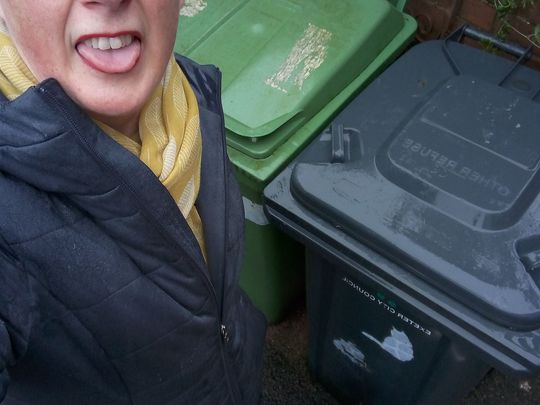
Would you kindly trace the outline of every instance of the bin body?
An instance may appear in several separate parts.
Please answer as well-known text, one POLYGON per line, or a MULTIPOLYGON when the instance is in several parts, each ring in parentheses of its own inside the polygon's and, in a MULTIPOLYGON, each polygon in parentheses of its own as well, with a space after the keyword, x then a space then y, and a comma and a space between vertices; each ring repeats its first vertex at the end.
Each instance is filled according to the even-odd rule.
POLYGON ((540 74, 517 63, 452 41, 433 41, 414 46, 371 84, 333 120, 332 124, 265 188, 265 208, 272 222, 306 246, 310 366, 315 375, 345 401, 381 404, 449 403, 465 394, 491 366, 514 375, 531 375, 540 372, 540 139, 537 135, 540 112, 540 74))
POLYGON ((303 281, 304 255, 300 245, 275 229, 265 218, 262 207, 262 194, 265 186, 328 122, 345 104, 403 49, 415 31, 415 22, 385 0, 283 0, 279 1, 259 0, 210 0, 206 2, 188 1, 180 20, 175 50, 201 63, 216 64, 222 71, 223 104, 229 156, 236 170, 246 209, 246 244, 244 265, 241 274, 241 284, 254 302, 266 315, 271 323, 280 320, 289 304, 298 297, 303 281))
POLYGON ((309 334, 309 366, 313 374, 337 397, 346 403, 398 404, 454 404, 476 385, 490 368, 487 364, 478 360, 471 348, 457 340, 449 338, 435 322, 398 295, 396 289, 369 279, 363 269, 353 269, 332 259, 328 260, 315 250, 309 249, 306 254, 307 274, 306 280, 309 334))

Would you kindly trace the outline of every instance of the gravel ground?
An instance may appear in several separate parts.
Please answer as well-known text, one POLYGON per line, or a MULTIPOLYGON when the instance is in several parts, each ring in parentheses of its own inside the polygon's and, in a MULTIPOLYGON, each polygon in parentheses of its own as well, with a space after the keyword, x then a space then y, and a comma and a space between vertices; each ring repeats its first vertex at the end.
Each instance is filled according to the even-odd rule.
MULTIPOLYGON (((299 305, 284 321, 277 325, 269 327, 266 342, 265 364, 263 380, 264 384, 262 404, 326 404, 335 405, 340 404, 323 387, 311 378, 307 365, 307 323, 305 306, 299 305)), ((494 370, 489 373, 471 393, 458 404, 463 405, 502 404, 509 405, 535 405, 540 404, 540 376, 533 379, 523 380, 507 377, 494 370)))

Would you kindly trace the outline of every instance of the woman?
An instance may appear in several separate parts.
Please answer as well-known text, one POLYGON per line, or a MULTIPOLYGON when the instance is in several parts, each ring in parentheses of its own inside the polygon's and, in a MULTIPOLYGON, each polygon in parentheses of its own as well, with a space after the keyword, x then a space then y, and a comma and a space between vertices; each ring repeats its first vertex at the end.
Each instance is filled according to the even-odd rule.
POLYGON ((220 77, 215 68, 171 57, 181 0, 0 0, 0 16, 4 22, 0 39, 0 88, 3 95, 0 111, 0 403, 7 404, 179 404, 257 403, 259 399, 264 320, 237 286, 242 248, 243 211, 240 196, 226 154, 219 89, 220 77))

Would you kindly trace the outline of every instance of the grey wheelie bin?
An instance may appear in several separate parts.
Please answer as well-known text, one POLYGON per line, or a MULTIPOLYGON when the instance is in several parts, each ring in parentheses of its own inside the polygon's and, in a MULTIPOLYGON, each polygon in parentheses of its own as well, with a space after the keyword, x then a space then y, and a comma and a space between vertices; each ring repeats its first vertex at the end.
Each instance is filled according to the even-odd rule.
POLYGON ((528 51, 495 41, 502 52, 514 55, 512 60, 462 44, 463 35, 486 40, 486 34, 465 26, 448 40, 428 42, 411 48, 338 115, 330 126, 265 189, 266 212, 274 223, 306 246, 307 296, 309 330, 309 364, 314 375, 345 402, 383 404, 437 404, 454 403, 471 389, 491 367, 513 375, 538 374, 540 363, 540 73, 522 65, 528 51))

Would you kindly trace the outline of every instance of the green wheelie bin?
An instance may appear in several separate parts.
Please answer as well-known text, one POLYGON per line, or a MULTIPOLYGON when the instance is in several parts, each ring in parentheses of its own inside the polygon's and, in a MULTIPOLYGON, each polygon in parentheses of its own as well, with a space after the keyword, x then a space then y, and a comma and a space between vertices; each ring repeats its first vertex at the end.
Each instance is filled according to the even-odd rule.
POLYGON ((304 253, 301 246, 270 224, 262 210, 263 189, 343 107, 405 47, 415 32, 416 22, 402 12, 403 1, 366 0, 187 0, 181 14, 175 51, 191 58, 200 63, 217 65, 222 72, 222 99, 229 156, 235 168, 244 199, 246 239, 244 266, 241 275, 241 285, 272 324, 279 321, 292 301, 299 296, 303 286, 304 253))

